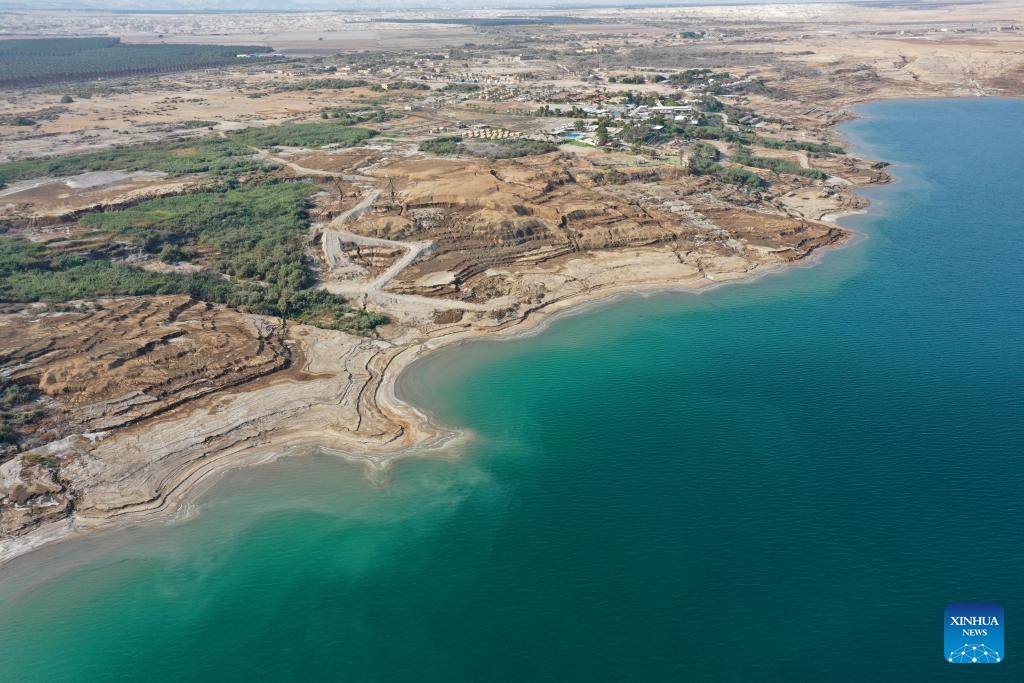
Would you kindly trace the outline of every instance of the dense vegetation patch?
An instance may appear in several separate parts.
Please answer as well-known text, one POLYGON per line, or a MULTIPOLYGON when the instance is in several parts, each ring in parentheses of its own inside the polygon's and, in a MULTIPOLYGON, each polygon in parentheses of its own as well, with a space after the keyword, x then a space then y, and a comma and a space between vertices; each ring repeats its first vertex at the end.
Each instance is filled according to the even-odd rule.
POLYGON ((399 80, 384 84, 375 84, 370 87, 372 91, 381 92, 386 90, 390 91, 403 90, 411 90, 426 91, 431 89, 429 85, 425 83, 417 81, 399 80))
POLYGON ((386 321, 381 315, 351 308, 340 296, 309 289, 315 280, 304 252, 308 227, 308 197, 316 188, 309 184, 277 183, 218 189, 202 193, 151 200, 126 209, 87 215, 82 221, 92 238, 105 237, 107 244, 121 243, 167 261, 187 260, 204 268, 200 272, 150 272, 114 259, 116 251, 99 249, 80 253, 65 246, 36 244, 20 238, 0 237, 0 300, 10 302, 57 302, 120 295, 187 294, 206 301, 222 303, 254 313, 275 315, 330 328, 365 333, 386 321))
POLYGON ((779 173, 788 173, 819 180, 827 178, 826 174, 819 170, 811 168, 803 168, 788 160, 772 157, 756 156, 751 154, 750 150, 744 147, 738 147, 732 155, 732 160, 739 164, 773 171, 779 173))
POLYGON ((148 272, 90 254, 77 253, 36 243, 20 238, 0 237, 0 300, 7 302, 24 302, 41 301, 58 302, 107 296, 124 295, 189 294, 205 300, 227 302, 231 290, 230 283, 210 273, 194 274, 158 273, 148 272))
POLYGON ((295 91, 318 90, 334 90, 349 89, 367 86, 369 82, 359 79, 322 78, 318 79, 283 84, 275 87, 275 91, 280 92, 295 91))
POLYGON ((124 170, 129 171, 160 171, 175 175, 194 173, 207 173, 224 179, 259 170, 263 165, 252 157, 252 150, 231 139, 211 139, 202 140, 180 140, 141 146, 119 148, 71 156, 17 160, 0 164, 0 176, 9 182, 46 176, 68 176, 90 171, 124 170))
POLYGON ((717 81, 726 80, 731 76, 725 72, 716 75, 710 68, 699 68, 697 69, 689 69, 671 74, 668 79, 671 84, 682 87, 706 83, 712 77, 716 77, 717 81))
POLYGON ((698 142, 694 147, 691 153, 691 157, 696 157, 706 159, 712 161, 717 161, 720 157, 720 153, 718 149, 712 145, 702 142, 698 142))
POLYGON ((725 182, 743 187, 754 189, 765 187, 767 183, 757 174, 748 170, 733 166, 725 167, 715 161, 718 155, 717 149, 709 145, 702 145, 697 152, 691 155, 689 161, 689 172, 699 176, 708 175, 715 176, 725 182), (713 154, 707 150, 714 150, 713 154))
POLYGON ((351 333, 366 334, 371 332, 378 326, 388 322, 387 318, 381 314, 369 311, 352 309, 339 297, 324 290, 304 290, 296 295, 292 303, 292 317, 300 322, 328 329, 340 329, 351 333))
POLYGON ((121 210, 87 215, 81 221, 84 226, 113 237, 125 238, 152 254, 159 254, 165 245, 209 254, 209 263, 217 272, 238 278, 279 283, 298 290, 312 284, 311 275, 305 266, 303 240, 308 223, 306 212, 307 197, 315 188, 309 184, 279 183, 155 199, 121 210))
POLYGON ((45 38, 6 40, 0 41, 0 87, 30 86, 53 82, 159 73, 220 66, 243 62, 240 53, 265 53, 271 50, 264 46, 183 45, 150 45, 122 44, 119 38, 45 38))
POLYGON ((784 141, 773 138, 761 137, 757 139, 757 144, 773 149, 778 149, 802 151, 825 155, 832 154, 845 155, 845 149, 840 146, 828 143, 819 143, 803 141, 788 140, 784 141))
MULTIPOLYGON (((216 178, 231 179, 265 169, 265 163, 253 157, 254 148, 281 146, 316 147, 331 145, 346 147, 355 146, 375 135, 375 131, 345 125, 345 119, 338 122, 298 124, 238 131, 227 138, 182 139, 139 146, 125 147, 71 156, 29 159, 0 163, 0 184, 45 176, 68 176, 90 171, 160 171, 175 175, 206 173, 216 178)), ((204 127, 215 122, 196 120, 184 122, 186 127, 204 127)))
POLYGON ((441 91, 445 92, 470 93, 479 91, 483 88, 479 84, 471 83, 450 83, 441 88, 441 91))
POLYGON ((642 75, 622 75, 620 76, 611 76, 607 79, 609 83, 631 84, 643 84, 646 82, 646 78, 642 75))
MULTIPOLYGON (((230 283, 209 273, 157 273, 143 270, 123 264, 82 255, 70 256, 48 250, 42 253, 43 258, 17 267, 14 272, 1 276, 0 299, 5 302, 61 302, 102 297, 137 295, 187 294, 202 300, 224 303, 230 303, 234 289, 230 283)), ((19 238, 0 237, 0 250, 22 251, 19 238)))
POLYGON ((463 139, 459 136, 436 137, 419 143, 419 151, 437 155, 453 155, 459 153, 462 148, 461 143, 463 139))
POLYGON ((279 146, 315 148, 330 145, 341 147, 351 147, 359 145, 376 134, 376 131, 364 128, 346 126, 339 123, 330 122, 326 123, 308 123, 260 128, 252 128, 241 131, 232 135, 232 139, 247 145, 262 148, 279 146))
POLYGON ((487 146, 486 150, 482 150, 482 156, 493 159, 516 158, 550 153, 558 150, 560 145, 553 142, 524 139, 512 139, 495 141, 487 146))
POLYGON ((392 119, 394 115, 386 110, 380 109, 357 109, 346 107, 333 107, 324 109, 319 116, 324 119, 329 119, 340 125, 350 126, 362 123, 375 122, 384 122, 392 119))

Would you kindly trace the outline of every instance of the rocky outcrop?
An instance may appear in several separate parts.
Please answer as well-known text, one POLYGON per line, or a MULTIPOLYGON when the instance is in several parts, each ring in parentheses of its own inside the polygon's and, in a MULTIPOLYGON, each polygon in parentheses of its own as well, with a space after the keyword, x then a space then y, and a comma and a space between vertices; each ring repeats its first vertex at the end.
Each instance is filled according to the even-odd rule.
POLYGON ((215 391, 249 381, 288 366, 292 353, 285 343, 283 327, 274 322, 182 296, 108 299, 75 311, 54 312, 41 305, 0 317, 0 355, 5 381, 32 386, 43 396, 41 416, 21 433, 22 447, 59 440, 71 434, 103 431, 129 425, 215 391))

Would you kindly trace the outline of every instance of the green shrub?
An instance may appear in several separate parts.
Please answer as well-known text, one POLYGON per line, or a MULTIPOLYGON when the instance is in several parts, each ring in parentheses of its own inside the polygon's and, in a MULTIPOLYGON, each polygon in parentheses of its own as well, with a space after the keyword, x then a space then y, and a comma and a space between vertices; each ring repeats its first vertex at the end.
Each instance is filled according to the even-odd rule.
POLYGON ((767 185, 763 178, 751 171, 736 167, 724 167, 710 159, 697 156, 690 156, 689 171, 695 175, 712 175, 728 183, 751 188, 761 188, 767 185))
POLYGON ((486 151, 485 156, 492 159, 504 159, 546 154, 557 151, 560 145, 552 142, 525 139, 497 140, 495 149, 486 151))
POLYGON ((150 200, 126 209, 86 215, 81 222, 95 236, 107 235, 112 241, 129 242, 168 262, 201 259, 207 269, 199 273, 152 272, 109 260, 109 250, 87 253, 72 252, 22 239, 0 236, 0 302, 60 302, 109 296, 183 294, 206 301, 223 303, 255 313, 280 316, 328 328, 364 334, 387 321, 382 315, 350 308, 343 299, 328 292, 308 289, 316 282, 304 253, 309 224, 307 213, 308 197, 316 186, 298 183, 275 183, 150 200))
POLYGON ((306 290, 297 294, 290 302, 290 314, 296 321, 329 329, 334 329, 363 334, 368 333, 378 326, 389 322, 386 317, 378 313, 350 308, 340 297, 323 290, 306 290))
POLYGON ((462 139, 460 136, 437 137, 419 143, 419 151, 436 155, 443 156, 458 154, 462 149, 462 139))
POLYGON ((156 199, 123 210, 86 215, 81 221, 84 226, 114 236, 127 238, 151 253, 159 253, 166 244, 195 247, 210 254, 210 264, 216 271, 235 278, 286 283, 293 289, 308 287, 313 278, 306 268, 303 239, 308 226, 307 197, 316 189, 312 185, 296 183, 279 183, 156 199))
POLYGON ((431 89, 429 85, 425 83, 414 81, 398 80, 387 83, 387 88, 379 84, 374 84, 370 89, 379 93, 385 90, 391 91, 396 90, 416 90, 425 91, 431 89))
POLYGON ((733 153, 732 160, 737 163, 780 173, 794 174, 818 180, 827 178, 826 174, 817 169, 803 168, 788 160, 771 157, 753 156, 748 149, 740 147, 733 153))
POLYGON ((384 122, 389 120, 393 117, 389 112, 379 109, 362 110, 342 107, 326 109, 321 112, 321 118, 334 121, 338 124, 346 126, 350 126, 370 122, 384 122))
POLYGON ((690 157, 696 157, 701 159, 705 159, 713 161, 717 161, 720 157, 720 152, 715 146, 704 143, 697 143, 694 147, 690 157))
POLYGON ((336 90, 349 89, 367 86, 369 82, 359 79, 322 78, 312 80, 285 84, 275 87, 276 92, 295 91, 318 90, 336 90))
POLYGON ((129 171, 160 171, 175 175, 195 173, 208 173, 216 177, 231 178, 250 173, 263 168, 263 164, 252 158, 252 150, 232 140, 212 138, 199 141, 173 141, 141 146, 126 147, 72 156, 29 159, 0 163, 0 175, 10 181, 23 180, 46 176, 68 176, 90 171, 124 170, 129 171))
POLYGON ((450 83, 440 89, 444 92, 471 93, 481 90, 481 85, 470 83, 450 83))
POLYGON ((773 149, 779 149, 801 151, 805 151, 818 154, 832 154, 845 155, 846 151, 842 147, 832 144, 801 141, 784 141, 773 138, 761 137, 757 139, 757 144, 773 149))
POLYGON ((735 167, 727 167, 718 171, 718 176, 725 182, 751 188, 762 188, 768 184, 757 174, 748 170, 735 167))
POLYGON ((351 147, 358 146, 377 133, 373 130, 342 125, 338 123, 317 123, 292 124, 263 128, 252 128, 237 132, 231 136, 232 140, 258 148, 267 148, 277 146, 315 148, 331 145, 342 147, 351 147))

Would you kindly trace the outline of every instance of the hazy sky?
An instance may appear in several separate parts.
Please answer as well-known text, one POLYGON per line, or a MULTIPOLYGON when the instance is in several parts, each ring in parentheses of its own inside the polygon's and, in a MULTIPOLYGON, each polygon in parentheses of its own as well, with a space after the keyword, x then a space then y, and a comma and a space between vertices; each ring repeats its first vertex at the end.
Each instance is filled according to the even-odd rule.
MULTIPOLYGON (((544 8, 602 6, 649 6, 739 4, 754 4, 747 0, 483 0, 195 0, 0 0, 0 9, 39 9, 72 8, 104 10, 276 10, 353 10, 364 12, 375 10, 422 9, 544 8)), ((783 2, 762 4, 778 4, 829 1, 825 0, 783 0, 783 2)))

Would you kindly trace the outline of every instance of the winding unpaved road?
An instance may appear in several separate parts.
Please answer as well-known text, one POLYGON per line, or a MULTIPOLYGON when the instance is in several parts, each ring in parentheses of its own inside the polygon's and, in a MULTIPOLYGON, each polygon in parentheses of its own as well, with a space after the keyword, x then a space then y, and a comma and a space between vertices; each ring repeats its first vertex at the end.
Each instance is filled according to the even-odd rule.
MULTIPOLYGON (((379 190, 374 189, 358 204, 335 218, 322 228, 322 246, 325 259, 330 268, 336 269, 346 264, 347 260, 344 255, 342 245, 348 241, 362 246, 377 246, 403 249, 407 252, 380 275, 368 283, 351 283, 352 291, 361 294, 380 291, 403 270, 413 263, 419 256, 436 249, 436 242, 432 241, 403 242, 361 235, 345 230, 344 226, 357 219, 370 209, 380 194, 379 190)), ((340 291, 348 282, 331 283, 340 291)))
POLYGON ((266 150, 260 150, 255 150, 257 156, 261 159, 285 166, 299 173, 304 175, 333 178, 339 179, 351 182, 373 182, 372 178, 365 176, 340 173, 305 167, 279 156, 275 156, 266 150))
POLYGON ((324 255, 331 268, 338 268, 344 264, 341 244, 350 242, 364 246, 376 246, 405 249, 406 253, 381 274, 368 283, 348 280, 328 280, 321 285, 329 291, 346 297, 359 299, 364 303, 369 301, 388 308, 400 307, 408 309, 453 309, 487 311, 493 309, 493 305, 414 295, 384 292, 386 285, 422 255, 433 251, 438 245, 433 241, 404 242, 360 235, 344 229, 348 222, 355 220, 369 209, 380 194, 378 190, 374 190, 355 207, 338 216, 323 228, 322 239, 324 255))
MULTIPOLYGON (((357 220, 369 210, 380 196, 381 190, 374 188, 356 205, 325 224, 313 227, 322 231, 322 251, 327 264, 332 271, 342 268, 349 263, 343 252, 342 245, 346 242, 367 246, 378 246, 404 249, 406 253, 381 274, 369 282, 346 279, 328 279, 320 285, 328 291, 365 303, 370 302, 392 310, 399 308, 409 311, 452 310, 492 311, 503 303, 497 300, 487 304, 416 295, 385 292, 385 286, 422 255, 432 252, 437 246, 435 241, 404 242, 360 235, 344 229, 346 225, 357 220)), ((264 150, 256 149, 256 154, 259 158, 285 166, 303 175, 332 178, 360 184, 372 184, 376 179, 366 176, 340 173, 305 167, 264 150)))
POLYGON ((379 196, 381 191, 374 189, 355 206, 336 217, 329 223, 322 227, 323 234, 322 243, 324 257, 330 269, 337 269, 346 261, 341 247, 342 241, 351 241, 360 244, 379 246, 388 245, 401 245, 401 243, 371 238, 365 238, 343 230, 344 226, 350 222, 358 219, 370 208, 379 196))

